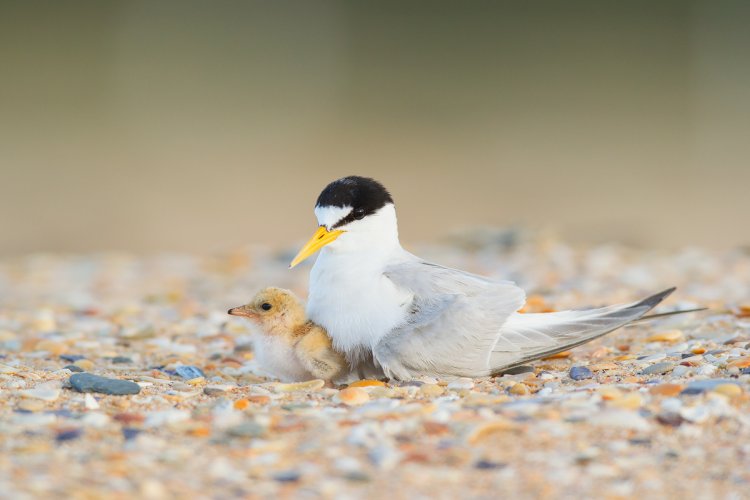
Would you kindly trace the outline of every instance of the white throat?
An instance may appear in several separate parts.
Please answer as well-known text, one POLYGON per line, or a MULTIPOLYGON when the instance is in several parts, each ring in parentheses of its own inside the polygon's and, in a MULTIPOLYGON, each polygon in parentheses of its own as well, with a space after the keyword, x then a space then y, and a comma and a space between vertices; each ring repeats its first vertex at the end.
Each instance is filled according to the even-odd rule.
MULTIPOLYGON (((384 206, 376 212, 368 215, 360 220, 356 220, 338 228, 345 232, 321 252, 334 254, 354 252, 363 259, 366 254, 371 259, 378 255, 388 256, 400 247, 398 233, 397 217, 394 205, 389 203, 384 206)), ((352 208, 326 207, 316 208, 316 214, 321 225, 326 225, 329 229, 350 212, 352 208), (337 217, 334 222, 330 222, 332 217, 337 217)))
POLYGON ((374 344, 404 320, 411 298, 411 293, 397 289, 391 281, 383 275, 386 267, 403 259, 406 253, 399 244, 396 214, 393 204, 389 203, 374 213, 341 227, 344 232, 334 241, 322 249, 310 274, 310 290, 307 308, 308 317, 325 328, 333 340, 335 347, 345 352, 350 356, 360 350, 370 350, 374 344))

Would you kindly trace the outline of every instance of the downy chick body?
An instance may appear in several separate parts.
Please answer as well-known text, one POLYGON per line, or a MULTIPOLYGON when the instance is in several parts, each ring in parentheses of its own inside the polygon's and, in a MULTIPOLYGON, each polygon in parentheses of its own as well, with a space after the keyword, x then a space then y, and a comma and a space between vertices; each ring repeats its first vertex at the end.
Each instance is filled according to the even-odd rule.
POLYGON ((331 340, 326 331, 319 325, 307 320, 303 306, 291 291, 273 287, 269 287, 259 291, 248 304, 230 309, 229 315, 248 317, 259 326, 262 334, 258 336, 255 346, 256 359, 261 369, 268 374, 286 382, 308 380, 314 378, 332 380, 345 374, 348 366, 343 356, 333 349, 331 340))

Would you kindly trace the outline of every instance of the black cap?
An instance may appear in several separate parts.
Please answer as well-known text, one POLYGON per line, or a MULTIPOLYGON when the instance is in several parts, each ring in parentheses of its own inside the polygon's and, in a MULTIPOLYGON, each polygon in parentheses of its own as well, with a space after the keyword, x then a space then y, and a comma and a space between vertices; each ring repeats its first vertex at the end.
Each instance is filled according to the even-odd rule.
POLYGON ((339 227, 376 212, 387 204, 393 204, 393 200, 390 194, 383 185, 373 179, 359 176, 348 176, 332 182, 324 188, 317 200, 316 207, 334 206, 339 207, 352 207, 352 211, 346 216, 336 223, 333 227, 339 227))

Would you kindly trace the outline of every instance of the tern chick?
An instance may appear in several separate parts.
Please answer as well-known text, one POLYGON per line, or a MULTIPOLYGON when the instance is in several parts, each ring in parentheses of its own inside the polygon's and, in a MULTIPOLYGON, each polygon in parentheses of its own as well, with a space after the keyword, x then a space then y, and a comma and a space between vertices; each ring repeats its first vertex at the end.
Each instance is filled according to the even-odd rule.
POLYGON ((344 374, 347 367, 344 357, 333 349, 331 339, 323 328, 307 319, 302 305, 295 295, 288 290, 272 287, 268 287, 257 293, 250 303, 229 310, 227 314, 247 317, 259 325, 262 332, 261 338, 255 344, 257 360, 262 370, 284 381, 299 381, 317 378, 329 381, 344 374))

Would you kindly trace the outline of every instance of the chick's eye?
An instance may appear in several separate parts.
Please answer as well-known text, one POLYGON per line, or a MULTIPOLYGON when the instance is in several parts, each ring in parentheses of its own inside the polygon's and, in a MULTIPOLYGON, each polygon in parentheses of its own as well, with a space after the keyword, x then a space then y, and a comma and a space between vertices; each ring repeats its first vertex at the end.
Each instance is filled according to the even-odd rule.
POLYGON ((365 216, 365 210, 361 208, 358 208, 354 210, 354 215, 355 219, 360 220, 365 216))
POLYGON ((266 302, 261 305, 261 308, 266 311, 270 310, 272 307, 272 305, 271 304, 266 302))

